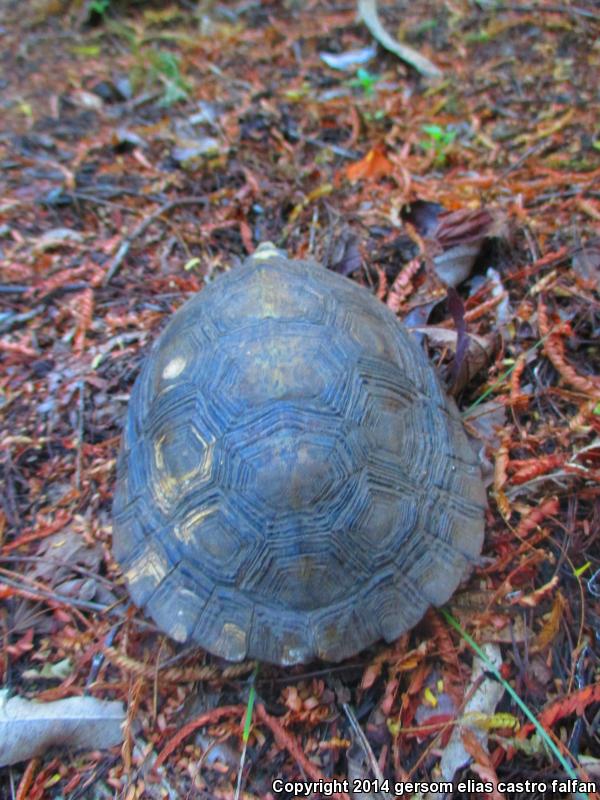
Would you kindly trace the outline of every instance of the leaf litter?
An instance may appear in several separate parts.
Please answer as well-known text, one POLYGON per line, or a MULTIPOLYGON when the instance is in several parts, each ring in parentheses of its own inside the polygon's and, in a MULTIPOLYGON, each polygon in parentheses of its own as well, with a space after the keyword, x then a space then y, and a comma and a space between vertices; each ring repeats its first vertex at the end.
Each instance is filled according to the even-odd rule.
POLYGON ((541 780, 563 774, 520 709, 486 674, 475 688, 479 667, 456 632, 435 610, 396 644, 376 646, 343 664, 281 670, 263 665, 256 681, 257 698, 242 775, 231 764, 241 750, 250 665, 232 668, 166 640, 131 607, 110 550, 110 508, 121 422, 132 384, 150 342, 179 304, 268 238, 295 256, 312 255, 373 293, 414 329, 463 412, 491 487, 483 560, 448 605, 470 636, 498 659, 501 672, 581 776, 600 776, 598 670, 600 537, 598 221, 600 217, 600 149, 597 124, 598 15, 591 5, 428 4, 244 3, 88 3, 41 1, 29 6, 9 2, 3 25, 3 133, 0 139, 0 413, 1 434, 0 577, 3 685, 28 708, 44 703, 50 716, 63 701, 89 701, 128 704, 122 749, 91 743, 85 759, 64 750, 59 761, 35 746, 0 777, 22 797, 181 797, 197 791, 216 797, 266 797, 274 777, 426 779, 438 773, 509 780, 534 775, 541 780), (490 698, 470 736, 463 712, 479 690, 490 698), (402 53, 424 58, 430 77, 415 72, 402 53), (188 697, 199 700, 193 719, 184 717, 188 697))

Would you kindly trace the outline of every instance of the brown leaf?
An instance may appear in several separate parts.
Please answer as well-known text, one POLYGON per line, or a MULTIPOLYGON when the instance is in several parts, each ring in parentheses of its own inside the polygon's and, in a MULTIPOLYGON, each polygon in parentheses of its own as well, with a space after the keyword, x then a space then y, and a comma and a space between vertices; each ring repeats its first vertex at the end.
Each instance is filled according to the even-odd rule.
POLYGON ((376 661, 376 662, 368 666, 363 675, 361 683, 361 688, 364 690, 369 689, 379 677, 382 671, 383 665, 382 661, 376 661))
POLYGON ((533 608, 539 605, 539 604, 547 595, 551 593, 558 583, 559 579, 556 574, 552 579, 538 589, 526 595, 517 594, 511 602, 511 605, 518 605, 529 608, 533 608))
POLYGON ((478 737, 473 730, 467 727, 461 728, 460 737, 464 747, 468 754, 473 758, 474 762, 483 765, 487 765, 489 762, 489 755, 478 737))
POLYGON ((505 404, 494 399, 479 404, 467 413, 464 418, 464 422, 473 433, 489 447, 490 451, 495 450, 500 446, 500 439, 498 431, 502 430, 506 422, 507 413, 505 404))
POLYGON ((539 651, 545 650, 554 640, 559 631, 566 603, 561 591, 557 591, 554 599, 552 608, 544 623, 543 627, 537 636, 532 650, 539 651))
POLYGON ((431 234, 431 238, 438 242, 444 250, 468 244, 481 244, 484 238, 491 235, 492 228, 497 219, 497 214, 487 209, 465 209, 443 212, 439 215, 436 226, 431 234))
POLYGON ((367 154, 363 159, 348 166, 346 170, 347 178, 351 181, 366 179, 376 180, 392 173, 394 166, 385 154, 384 148, 380 145, 375 145, 367 154))

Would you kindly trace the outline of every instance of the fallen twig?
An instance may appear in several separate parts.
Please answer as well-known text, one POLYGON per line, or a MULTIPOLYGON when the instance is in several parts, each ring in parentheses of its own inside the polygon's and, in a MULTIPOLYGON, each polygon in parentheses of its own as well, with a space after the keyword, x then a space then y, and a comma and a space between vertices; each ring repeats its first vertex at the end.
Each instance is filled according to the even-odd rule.
MULTIPOLYGON (((319 781, 324 780, 323 774, 307 757, 294 736, 284 729, 280 722, 274 717, 267 712, 263 704, 257 703, 255 707, 258 718, 269 727, 274 737, 276 743, 281 749, 286 749, 295 760, 298 766, 314 781, 319 781)), ((345 793, 338 793, 331 796, 343 800, 348 800, 348 795, 345 793)))
POLYGON ((154 764, 154 769, 158 769, 185 738, 198 728, 208 724, 214 723, 224 717, 237 716, 241 716, 244 712, 246 708, 242 705, 230 705, 228 706, 218 707, 204 713, 183 727, 168 743, 159 754, 154 764))
POLYGON ((358 0, 358 10, 361 18, 371 33, 381 45, 407 63, 423 75, 437 78, 442 76, 442 71, 428 59, 413 49, 396 41, 384 28, 378 15, 376 0, 358 0))
POLYGON ((133 241, 144 233, 150 225, 162 216, 177 207, 183 205, 205 205, 207 201, 206 197, 183 197, 168 202, 147 217, 129 234, 124 239, 119 247, 115 257, 110 265, 102 282, 105 287, 119 271, 133 241))

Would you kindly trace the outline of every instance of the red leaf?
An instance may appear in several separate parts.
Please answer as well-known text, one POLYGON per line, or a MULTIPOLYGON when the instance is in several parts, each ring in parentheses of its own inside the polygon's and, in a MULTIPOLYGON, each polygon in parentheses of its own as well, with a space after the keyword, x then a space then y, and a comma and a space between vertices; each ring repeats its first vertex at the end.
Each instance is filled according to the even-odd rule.
MULTIPOLYGON (((581 716, 587 707, 594 702, 600 702, 600 684, 592 684, 552 703, 541 713, 538 719, 541 725, 547 729, 554 725, 558 721, 574 713, 581 716)), ((533 724, 528 724, 523 727, 519 733, 519 738, 524 738, 532 732, 534 728, 533 724)))

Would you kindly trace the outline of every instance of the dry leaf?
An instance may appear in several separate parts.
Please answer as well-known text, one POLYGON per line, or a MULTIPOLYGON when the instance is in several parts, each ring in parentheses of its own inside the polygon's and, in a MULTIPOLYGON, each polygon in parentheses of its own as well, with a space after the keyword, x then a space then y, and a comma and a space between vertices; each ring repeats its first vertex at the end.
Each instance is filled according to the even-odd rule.
POLYGON ((438 277, 446 284, 451 287, 458 286, 467 279, 470 275, 480 250, 480 244, 463 244, 451 248, 433 257, 433 266, 438 277))
POLYGON ((69 528, 46 538, 42 541, 36 553, 39 560, 31 571, 31 576, 37 580, 48 581, 53 588, 74 575, 80 576, 76 568, 82 568, 91 573, 97 573, 102 557, 102 551, 99 545, 90 546, 81 534, 69 528))
POLYGON ((493 399, 479 404, 470 410, 464 415, 463 419, 468 429, 470 428, 479 439, 487 445, 490 451, 497 450, 501 442, 498 432, 502 430, 506 423, 507 413, 505 404, 493 399))
POLYGON ((123 705, 118 701, 104 701, 91 697, 74 697, 47 703, 40 703, 15 696, 8 700, 8 690, 4 689, 0 691, 0 768, 44 754, 48 748, 59 745, 79 749, 101 749, 120 744, 122 740, 122 724, 125 719, 123 705))
POLYGON ((507 226, 505 214, 497 208, 463 209, 448 212, 440 204, 421 200, 416 200, 403 208, 401 214, 403 220, 413 226, 418 234, 423 240, 427 255, 439 279, 449 286, 456 287, 468 278, 486 240, 492 238, 507 238, 507 226))
POLYGON ((433 256, 433 264, 438 277, 450 286, 455 287, 468 278, 486 238, 503 235, 504 215, 495 209, 475 209, 461 209, 450 212, 445 211, 439 214, 436 225, 427 240, 427 244, 433 256))
MULTIPOLYGON (((600 684, 594 683, 572 693, 572 694, 553 702, 542 711, 538 716, 540 722, 547 730, 558 721, 573 714, 581 716, 589 705, 600 702, 600 684)), ((530 726, 526 726, 523 730, 528 732, 530 726)))
POLYGON ((350 181, 354 181, 362 179, 369 179, 376 180, 390 174, 393 169, 393 164, 387 157, 381 145, 375 145, 363 159, 348 166, 346 170, 346 175, 350 181))
MULTIPOLYGON (((467 351, 464 355, 460 369, 453 386, 453 394, 458 394, 480 370, 488 365, 495 351, 497 342, 495 336, 484 337, 469 333, 467 351)), ((431 344, 447 348, 456 354, 458 335, 456 331, 427 325, 418 327, 410 327, 411 331, 415 333, 425 335, 431 344)))
POLYGON ((347 276, 361 268, 362 264, 362 258, 359 247, 359 237, 348 228, 343 228, 332 238, 327 255, 327 268, 343 275, 347 276))
POLYGON ((550 614, 546 615, 543 627, 536 638, 531 651, 544 651, 555 639, 559 631, 566 605, 565 599, 560 591, 557 591, 550 614))

